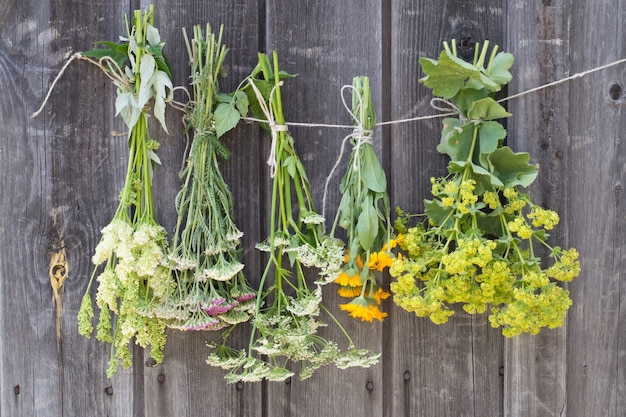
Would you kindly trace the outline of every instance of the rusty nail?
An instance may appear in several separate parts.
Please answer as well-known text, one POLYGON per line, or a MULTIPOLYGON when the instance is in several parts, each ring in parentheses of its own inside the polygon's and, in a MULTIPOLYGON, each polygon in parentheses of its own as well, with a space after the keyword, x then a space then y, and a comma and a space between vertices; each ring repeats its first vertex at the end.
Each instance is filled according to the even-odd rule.
POLYGON ((403 376, 404 380, 405 381, 409 381, 411 377, 410 373, 407 369, 407 371, 405 371, 403 376))
POLYGON ((165 374, 161 373, 160 373, 157 378, 157 379, 159 383, 164 383, 165 381, 165 374))
POLYGON ((243 390, 244 386, 243 382, 239 381, 236 384, 236 389, 239 390, 243 390))
POLYGON ((366 389, 369 391, 373 390, 374 387, 373 382, 369 381, 368 381, 366 385, 366 389))
POLYGON ((556 158, 562 158, 563 156, 563 152, 559 150, 559 152, 558 150, 555 154, 556 158))
POLYGON ((19 395, 20 393, 20 385, 18 384, 19 385, 15 385, 13 390, 15 395, 19 395))
POLYGON ((105 389, 105 393, 110 396, 111 394, 112 396, 114 391, 112 386, 107 386, 105 389))

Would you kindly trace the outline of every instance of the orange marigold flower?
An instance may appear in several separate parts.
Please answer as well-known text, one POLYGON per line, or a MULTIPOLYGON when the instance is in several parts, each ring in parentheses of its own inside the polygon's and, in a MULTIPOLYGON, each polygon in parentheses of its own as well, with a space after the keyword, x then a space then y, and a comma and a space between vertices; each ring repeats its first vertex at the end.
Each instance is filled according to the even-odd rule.
POLYGON ((385 267, 390 267, 393 261, 393 259, 390 252, 385 251, 381 250, 380 252, 375 252, 370 255, 368 262, 368 267, 371 269, 375 269, 379 271, 383 271, 385 267))
POLYGON ((375 291, 367 295, 368 299, 369 298, 375 299, 376 305, 380 305, 382 300, 387 299, 390 295, 390 293, 383 290, 382 288, 378 287, 375 291))
POLYGON ((359 296, 347 304, 340 304, 341 310, 347 311, 351 317, 357 318, 361 318, 361 320, 371 322, 375 319, 382 321, 387 315, 387 313, 381 312, 374 301, 370 302, 364 296, 359 296))
POLYGON ((360 295, 362 290, 362 287, 358 286, 357 287, 349 286, 341 286, 338 290, 339 297, 340 296, 346 298, 350 298, 355 297, 360 295))
POLYGON ((360 274, 355 274, 351 276, 343 270, 338 277, 333 281, 342 286, 359 287, 362 285, 361 281, 360 274))

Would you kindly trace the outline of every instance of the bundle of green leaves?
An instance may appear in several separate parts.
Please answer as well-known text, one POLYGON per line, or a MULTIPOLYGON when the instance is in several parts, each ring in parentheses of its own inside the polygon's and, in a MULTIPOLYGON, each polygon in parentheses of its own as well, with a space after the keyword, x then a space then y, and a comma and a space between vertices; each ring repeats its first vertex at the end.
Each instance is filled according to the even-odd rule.
POLYGON ((447 177, 431 179, 433 199, 424 201, 426 221, 408 229, 409 215, 400 210, 396 228, 404 237, 401 246, 407 256, 395 260, 389 272, 397 279, 391 285, 395 304, 420 316, 429 316, 434 323, 445 323, 453 313, 451 305, 459 302, 468 313, 483 313, 490 307, 489 319, 492 326, 501 327, 504 335, 510 337, 524 332, 535 334, 543 327, 555 328, 563 325, 566 312, 572 302, 567 291, 558 281, 570 281, 579 274, 578 252, 573 248, 566 250, 547 244, 548 233, 559 221, 558 214, 532 203, 529 195, 520 191, 536 179, 538 167, 529 163, 530 157, 527 153, 517 153, 502 144, 507 132, 497 119, 511 116, 492 96, 512 79, 509 70, 513 63, 513 56, 494 47, 487 61, 488 45, 486 41, 481 47, 477 44, 473 63, 465 62, 457 56, 454 42, 451 48, 446 42, 438 60, 423 58, 419 61, 426 76, 420 80, 459 114, 457 118, 445 118, 438 151, 450 157, 447 177), (544 252, 551 261, 540 257, 544 252))
POLYGON ((351 88, 352 94, 352 117, 355 128, 350 137, 352 148, 346 172, 340 184, 342 197, 331 233, 334 237, 337 225, 346 230, 348 251, 341 274, 334 281, 340 285, 338 292, 341 297, 352 298, 351 302, 340 305, 341 309, 349 312, 351 316, 369 322, 376 319, 381 321, 388 315, 379 309, 382 300, 390 296, 376 281, 375 271, 382 271, 391 265, 393 257, 391 250, 396 241, 392 239, 390 216, 390 205, 387 189, 386 176, 372 145, 372 131, 376 124, 376 116, 372 101, 368 77, 359 76, 354 78, 351 88))
POLYGON ((102 68, 118 88, 115 106, 128 128, 129 161, 118 207, 112 220, 102 231, 102 236, 93 256, 94 270, 83 298, 78 316, 80 334, 90 337, 93 330, 91 320, 94 316, 90 289, 100 265, 105 267, 97 277, 96 302, 100 310, 96 339, 112 344, 111 357, 107 374, 111 378, 120 363, 125 367, 132 366, 132 354, 128 343, 133 339, 143 347, 151 346, 151 356, 159 363, 163 357, 162 351, 166 340, 165 329, 166 322, 151 312, 150 305, 156 300, 162 299, 174 285, 169 272, 166 248, 166 231, 155 221, 151 183, 154 165, 160 162, 155 152, 160 144, 149 137, 147 121, 150 104, 154 104, 154 115, 165 131, 164 107, 172 87, 168 63, 162 51, 164 45, 154 24, 154 12, 152 7, 144 13, 138 10, 133 13, 132 26, 120 44, 104 42, 105 48, 86 52, 82 55, 102 68), (116 324, 112 325, 111 314, 117 315, 116 324))
POLYGON ((223 26, 217 38, 208 24, 204 35, 200 26, 194 26, 194 37, 191 42, 185 37, 190 59, 193 94, 186 108, 187 126, 193 137, 186 165, 181 173, 183 185, 175 200, 178 217, 169 255, 170 265, 177 285, 153 310, 157 316, 167 321, 169 327, 184 330, 216 330, 248 320, 250 310, 254 310, 254 299, 256 295, 247 282, 243 273, 243 265, 240 260, 240 239, 243 235, 233 220, 233 197, 220 171, 220 159, 227 159, 231 154, 220 139, 229 130, 235 127, 241 116, 248 113, 247 95, 240 91, 230 94, 220 93, 219 80, 224 74, 223 65, 227 50, 222 41, 223 26), (236 117, 230 118, 232 108, 236 117))
POLYGON ((287 74, 279 71, 277 54, 273 53, 273 68, 266 54, 259 54, 259 63, 252 73, 245 89, 254 115, 264 121, 260 125, 272 135, 272 156, 269 161, 272 168, 272 191, 269 238, 256 246, 269 256, 262 276, 256 300, 249 349, 239 351, 228 346, 226 340, 213 351, 206 361, 210 364, 228 370, 226 377, 228 382, 270 380, 283 380, 295 374, 288 367, 290 362, 300 363, 300 378, 307 378, 322 365, 333 364, 340 368, 352 366, 369 366, 377 361, 379 355, 355 347, 347 333, 323 305, 321 287, 335 279, 339 272, 343 258, 343 245, 324 234, 322 228, 323 218, 315 211, 305 170, 294 148, 294 140, 287 130, 283 114, 280 85, 287 74), (318 333, 318 329, 326 324, 319 319, 322 310, 338 325, 347 338, 348 349, 342 351, 336 342, 328 340, 318 333), (304 275, 307 267, 316 267, 320 278, 311 284, 304 275))

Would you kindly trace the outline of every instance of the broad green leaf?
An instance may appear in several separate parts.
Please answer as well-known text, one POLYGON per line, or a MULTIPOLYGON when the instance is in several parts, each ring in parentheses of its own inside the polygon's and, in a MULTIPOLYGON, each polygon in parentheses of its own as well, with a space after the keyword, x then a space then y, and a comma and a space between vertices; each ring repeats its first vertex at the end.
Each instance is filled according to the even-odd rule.
MULTIPOLYGON (((101 48, 91 50, 80 53, 84 56, 98 60, 104 57, 110 57, 121 69, 125 64, 128 58, 128 44, 119 45, 112 43, 111 44, 117 47, 121 46, 122 48, 107 49, 101 48)), ((106 42, 101 42, 104 44, 106 42)))
POLYGON ((489 75, 495 82, 501 85, 504 85, 511 81, 512 77, 510 72, 508 71, 514 63, 514 59, 513 55, 509 53, 505 53, 501 52, 496 55, 493 60, 491 64, 489 75))
POLYGON ((499 178, 487 170, 480 166, 467 161, 449 161, 448 170, 452 173, 461 173, 467 168, 469 168, 471 172, 471 177, 476 183, 475 193, 478 195, 482 194, 486 190, 492 191, 497 187, 501 187, 503 184, 499 178))
POLYGON ((535 179, 538 173, 538 165, 529 164, 530 155, 524 152, 518 153, 513 152, 509 147, 502 147, 493 152, 488 158, 493 168, 493 175, 501 180, 505 187, 513 187, 519 185, 527 188, 535 179))
POLYGON ((361 171, 360 173, 368 189, 373 190, 371 191, 385 193, 387 185, 385 173, 381 166, 379 161, 371 145, 366 144, 359 147, 359 151, 361 154, 361 171))
POLYGON ((471 106, 473 102, 484 98, 488 96, 489 91, 485 89, 479 89, 465 88, 460 90, 456 97, 454 98, 455 104, 459 109, 464 116, 466 116, 468 110, 471 106))
POLYGON ((478 130, 479 141, 477 146, 480 154, 487 154, 492 152, 499 147, 506 136, 506 131, 500 123, 493 121, 487 121, 479 124, 479 132, 478 130))
POLYGON ((356 230, 359 238, 361 247, 366 251, 371 250, 378 231, 377 226, 378 222, 376 210, 372 206, 373 202, 371 196, 367 196, 363 201, 360 207, 360 213, 358 218, 356 230))
POLYGON ((461 125, 462 122, 458 119, 450 118, 443 119, 443 125, 441 141, 436 150, 441 153, 446 154, 453 160, 465 160, 468 158, 471 147, 473 137, 474 125, 473 123, 468 123, 461 125))
POLYGON ((424 200, 425 213, 430 221, 436 226, 444 226, 444 224, 449 227, 453 224, 453 219, 451 213, 453 209, 449 207, 441 205, 440 200, 424 200))
POLYGON ((235 100, 235 104, 238 110, 242 117, 244 117, 248 114, 249 102, 247 95, 242 91, 238 90, 240 91, 237 91, 234 98, 235 100))
POLYGON ((220 103, 215 110, 214 115, 216 134, 218 138, 225 134, 227 132, 235 127, 238 123, 240 119, 240 115, 239 111, 235 109, 233 105, 225 103, 220 103))
POLYGON ((433 89, 433 94, 448 99, 454 97, 464 85, 465 81, 473 75, 478 76, 479 70, 472 65, 455 56, 449 54, 445 51, 442 51, 438 61, 426 58, 420 58, 419 62, 426 76, 420 80, 427 87, 433 89))
POLYGON ((491 97, 486 97, 486 98, 476 101, 471 105, 467 113, 468 118, 471 120, 491 120, 503 118, 511 116, 506 110, 491 97))

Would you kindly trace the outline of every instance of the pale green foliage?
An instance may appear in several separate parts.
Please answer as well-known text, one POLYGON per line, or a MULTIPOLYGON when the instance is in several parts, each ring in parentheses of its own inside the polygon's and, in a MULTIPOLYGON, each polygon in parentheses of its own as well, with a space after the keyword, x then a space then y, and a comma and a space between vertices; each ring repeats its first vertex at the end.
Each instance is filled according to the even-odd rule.
POLYGON ((529 154, 516 152, 501 144, 507 131, 494 119, 511 116, 490 96, 510 80, 509 69, 513 62, 512 55, 493 52, 485 69, 487 42, 471 64, 460 60, 447 45, 438 61, 426 59, 419 60, 427 76, 421 80, 438 95, 448 100, 459 112, 459 118, 444 118, 441 140, 438 150, 451 158, 446 178, 431 178, 433 199, 424 201, 427 221, 406 229, 410 217, 399 209, 396 229, 405 235, 400 244, 406 255, 394 261, 390 271, 395 280, 391 285, 395 304, 420 316, 428 316, 435 323, 445 323, 453 313, 451 306, 458 303, 470 314, 489 312, 491 326, 502 327, 503 335, 510 337, 523 333, 537 334, 544 327, 554 328, 563 325, 567 310, 571 304, 568 292, 557 281, 570 281, 581 272, 576 249, 563 250, 547 244, 548 233, 559 221, 558 213, 533 204, 529 195, 520 192, 518 188, 530 185, 537 176, 537 167, 529 163, 529 154), (540 258, 547 251, 549 260, 540 258))

